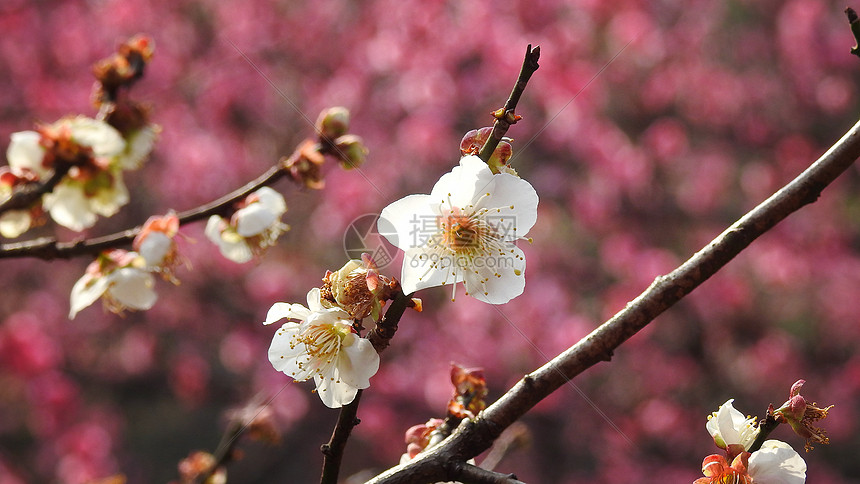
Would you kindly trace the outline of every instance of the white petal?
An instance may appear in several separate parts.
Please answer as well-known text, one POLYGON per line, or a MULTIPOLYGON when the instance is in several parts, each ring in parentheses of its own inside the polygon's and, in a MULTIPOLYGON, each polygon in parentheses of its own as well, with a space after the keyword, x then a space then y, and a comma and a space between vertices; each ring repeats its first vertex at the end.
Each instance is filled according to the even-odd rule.
POLYGON ((449 257, 444 257, 441 261, 436 254, 430 254, 419 248, 407 250, 404 255, 404 261, 401 273, 401 285, 404 293, 409 294, 421 289, 459 282, 463 280, 461 271, 456 271, 451 265, 455 262, 449 257))
POLYGON ((139 130, 130 134, 126 140, 127 144, 125 149, 118 159, 119 166, 124 170, 135 170, 139 168, 151 151, 158 136, 159 128, 155 125, 147 125, 139 130))
POLYGON ((755 484, 801 484, 805 482, 807 466, 803 458, 786 443, 776 440, 766 440, 759 451, 753 452, 749 459, 749 474, 754 480, 755 484))
POLYGON ((369 388, 370 384, 369 379, 379 370, 380 359, 378 354, 369 340, 354 335, 350 335, 353 339, 353 343, 342 348, 337 365, 341 381, 359 389, 369 388))
POLYGON ((321 292, 319 288, 312 288, 307 295, 307 301, 309 310, 313 312, 318 311, 325 309, 321 303, 321 292))
POLYGON ((151 308, 157 300, 157 295, 153 289, 155 281, 152 274, 136 268, 128 267, 116 270, 107 277, 110 281, 110 285, 108 291, 116 300, 124 306, 132 309, 141 310, 146 310, 151 308))
POLYGON ((31 219, 30 212, 26 210, 11 210, 0 215, 0 235, 7 238, 14 238, 19 236, 28 230, 31 224, 31 219))
POLYGON ((322 401, 328 408, 339 408, 352 402, 357 394, 357 389, 345 383, 336 381, 337 375, 332 377, 326 376, 322 377, 317 374, 314 378, 317 385, 316 390, 322 401))
POLYGON ((268 312, 264 325, 268 325, 286 318, 303 320, 307 319, 311 312, 306 308, 299 304, 293 304, 278 302, 273 305, 268 312))
POLYGON ((279 216, 271 211, 260 203, 253 203, 248 206, 239 210, 235 213, 236 227, 238 234, 244 237, 250 237, 258 235, 271 226, 278 220, 279 216))
POLYGON ((278 218, 285 213, 287 209, 286 203, 283 196, 275 190, 269 187, 263 187, 254 192, 259 198, 259 203, 277 216, 278 218))
POLYGON ((226 240, 223 234, 226 223, 221 217, 214 215, 209 218, 205 230, 206 237, 218 246, 221 253, 224 257, 238 263, 242 263, 250 261, 253 257, 253 253, 244 239, 237 234, 233 233, 235 240, 226 240))
POLYGON ((424 245, 428 237, 432 236, 438 231, 439 203, 434 203, 430 195, 410 195, 392 203, 383 209, 377 222, 377 230, 382 235, 393 245, 404 251, 416 247, 424 245))
POLYGON ((95 278, 91 275, 87 273, 76 282, 71 291, 69 319, 73 319, 79 311, 91 305, 104 293, 108 286, 109 282, 105 277, 101 277, 95 278))
POLYGON ((119 171, 111 175, 111 186, 99 189, 94 196, 88 199, 92 211, 105 217, 109 217, 117 213, 120 208, 129 202, 129 197, 128 190, 119 171))
POLYGON ((105 122, 81 116, 67 121, 71 131, 72 139, 80 145, 91 147, 96 157, 112 157, 121 153, 125 148, 125 142, 120 133, 114 128, 105 122))
POLYGON ((138 252, 144 259, 148 267, 159 267, 163 262, 165 257, 171 250, 174 244, 173 239, 162 232, 152 231, 147 234, 140 246, 138 252))
POLYGON ((89 201, 85 195, 82 187, 76 184, 60 183, 52 192, 45 195, 43 199, 43 206, 48 211, 55 222, 74 231, 81 231, 95 224, 97 220, 96 214, 91 211, 89 201))
MULTIPOLYGON (((491 194, 480 202, 481 208, 500 209, 500 214, 506 218, 509 216, 513 217, 512 223, 516 230, 514 234, 518 237, 524 237, 536 222, 537 216, 538 196, 534 188, 527 181, 509 174, 499 174, 493 176, 492 182, 487 186, 485 192, 491 194)), ((512 233, 508 233, 509 238, 514 238, 512 233)), ((506 228, 509 224, 503 224, 506 228)), ((489 215, 493 214, 492 210, 489 215)))
POLYGON ((7 150, 7 157, 8 163, 13 172, 19 172, 24 169, 28 169, 43 178, 51 172, 42 165, 45 154, 45 150, 39 143, 41 138, 40 134, 34 131, 13 132, 10 136, 11 140, 7 150))
POLYGON ((220 244, 222 230, 227 225, 223 218, 217 215, 212 215, 208 220, 204 232, 209 240, 217 245, 220 244))
POLYGON ((477 194, 484 192, 493 179, 493 174, 487 165, 478 156, 470 155, 460 159, 460 164, 450 172, 442 176, 432 189, 431 194, 433 202, 443 202, 447 203, 450 198, 451 205, 462 208, 474 203, 477 194))
POLYGON ((509 254, 483 257, 474 261, 473 267, 466 271, 464 275, 466 289, 469 295, 481 301, 493 304, 503 304, 522 294, 525 284, 525 261, 523 251, 515 246, 511 247, 509 254))
POLYGON ((292 340, 298 333, 300 329, 300 324, 289 322, 283 325, 274 335, 268 352, 268 356, 271 363, 276 370, 283 372, 292 378, 298 378, 302 372, 298 365, 297 359, 305 350, 305 344, 294 344, 292 340))

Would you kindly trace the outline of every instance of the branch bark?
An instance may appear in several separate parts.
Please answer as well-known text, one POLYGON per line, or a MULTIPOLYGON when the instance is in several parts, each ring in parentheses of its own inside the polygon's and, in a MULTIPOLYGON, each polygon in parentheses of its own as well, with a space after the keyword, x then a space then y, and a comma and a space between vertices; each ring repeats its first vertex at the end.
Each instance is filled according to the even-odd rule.
POLYGON ((370 480, 367 484, 402 484, 421 481, 427 477, 438 480, 446 478, 444 469, 451 461, 464 462, 487 449, 503 430, 515 422, 544 398, 576 376, 601 361, 609 361, 615 349, 718 271, 756 239, 792 213, 817 199, 823 190, 860 157, 860 121, 818 160, 796 178, 741 218, 670 274, 659 277, 640 295, 614 316, 576 344, 522 379, 474 420, 464 420, 453 434, 435 448, 424 452, 408 463, 394 467, 370 480))

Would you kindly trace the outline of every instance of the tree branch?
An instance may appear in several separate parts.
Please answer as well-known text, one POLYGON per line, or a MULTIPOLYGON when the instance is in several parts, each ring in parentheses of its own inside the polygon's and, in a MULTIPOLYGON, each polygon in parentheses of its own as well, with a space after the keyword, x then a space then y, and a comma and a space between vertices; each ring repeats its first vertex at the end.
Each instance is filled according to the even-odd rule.
POLYGON ((844 12, 846 14, 852 34, 855 40, 855 45, 850 49, 850 53, 857 56, 860 56, 860 19, 854 9, 850 7, 847 7, 844 12))
MULTIPOLYGON (((32 257, 48 260, 59 258, 69 258, 86 254, 95 254, 104 250, 130 244, 139 233, 143 226, 137 226, 120 232, 89 239, 81 239, 68 242, 59 242, 55 237, 45 237, 23 242, 0 244, 0 258, 13 258, 32 257)), ((271 185, 287 175, 292 176, 296 182, 301 183, 301 175, 297 175, 293 172, 295 165, 303 159, 303 146, 301 146, 288 158, 284 158, 256 179, 236 190, 214 201, 178 214, 180 226, 207 218, 212 215, 225 214, 231 209, 232 205, 262 187, 271 185)))
POLYGON ((515 108, 531 76, 539 67, 538 62, 540 55, 540 46, 533 48, 529 43, 519 75, 510 95, 503 108, 497 111, 493 114, 496 119, 494 123, 492 133, 481 149, 478 156, 485 162, 489 162, 491 156, 511 125, 516 123, 519 118, 515 114, 515 108))
MULTIPOLYGON (((360 421, 356 416, 362 390, 359 390, 353 402, 341 408, 338 419, 329 442, 321 446, 321 450, 324 455, 323 462, 323 467, 320 484, 336 484, 345 447, 352 430, 360 421)), ((412 301, 409 295, 405 295, 398 287, 396 295, 391 304, 375 327, 367 334, 367 338, 374 347, 377 353, 381 353, 389 344, 398 328, 399 321, 406 309, 412 301)))
POLYGON ((459 462, 452 462, 449 467, 448 478, 464 484, 526 484, 517 479, 516 475, 512 474, 503 474, 494 472, 471 464, 459 462))
POLYGON ((340 467, 344 450, 348 439, 354 427, 361 422, 357 417, 357 411, 361 395, 363 390, 358 390, 354 400, 346 406, 342 407, 336 424, 329 442, 321 446, 321 450, 324 454, 322 475, 321 475, 320 484, 337 484, 340 467))
POLYGON ((10 210, 21 210, 28 209, 45 194, 50 193, 65 176, 72 167, 71 163, 61 163, 51 177, 42 183, 36 182, 24 186, 15 192, 7 199, 0 203, 0 214, 4 213, 10 210))
POLYGON ((474 420, 464 420, 454 433, 435 448, 420 454, 410 462, 393 468, 370 480, 367 484, 397 484, 415 482, 415 477, 438 476, 445 464, 453 461, 464 462, 487 449, 503 430, 515 422, 540 401, 574 377, 599 362, 609 360, 616 348, 713 275, 757 238, 795 211, 817 199, 824 188, 832 182, 860 156, 860 122, 858 122, 816 162, 795 179, 741 218, 670 274, 657 277, 650 287, 618 313, 576 344, 521 380, 474 420))

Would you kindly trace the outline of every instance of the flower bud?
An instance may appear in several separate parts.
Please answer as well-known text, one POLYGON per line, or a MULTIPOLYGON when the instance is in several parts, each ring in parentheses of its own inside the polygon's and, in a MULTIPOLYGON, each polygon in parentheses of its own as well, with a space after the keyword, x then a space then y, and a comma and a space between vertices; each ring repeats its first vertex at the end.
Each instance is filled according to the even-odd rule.
POLYGON ((359 136, 348 134, 338 137, 335 141, 336 151, 335 153, 342 167, 347 170, 361 166, 364 162, 368 154, 368 150, 359 136))
POLYGON ((333 140, 344 135, 348 132, 350 116, 349 111, 343 107, 333 107, 322 111, 319 116, 316 124, 316 128, 321 138, 333 140))

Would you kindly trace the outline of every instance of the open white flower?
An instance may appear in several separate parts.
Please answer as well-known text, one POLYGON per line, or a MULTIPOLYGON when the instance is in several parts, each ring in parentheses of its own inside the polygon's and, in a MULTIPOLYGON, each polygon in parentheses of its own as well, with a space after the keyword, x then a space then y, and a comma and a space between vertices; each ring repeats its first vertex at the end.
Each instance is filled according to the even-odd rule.
POLYGON ((759 451, 753 452, 749 458, 748 472, 755 484, 801 484, 805 482, 807 466, 804 460, 791 446, 784 442, 776 440, 766 440, 759 451))
POLYGON ((429 195, 410 195, 389 205, 382 211, 378 224, 379 231, 393 244, 405 252, 400 282, 406 294, 425 288, 453 283, 452 295, 456 292, 456 283, 464 282, 468 295, 492 304, 503 304, 524 292, 525 254, 513 243, 525 236, 536 222, 538 197, 534 189, 528 182, 508 173, 494 174, 478 156, 467 156, 460 159, 460 165, 441 177, 429 195))
POLYGON ((741 445, 745 451, 755 440, 758 434, 758 428, 756 424, 756 419, 752 417, 746 417, 732 406, 734 399, 729 399, 724 404, 719 407, 718 411, 709 416, 707 421, 706 428, 718 447, 725 449, 730 445, 741 445))
POLYGON ((338 308, 326 308, 322 306, 319 288, 314 288, 307 295, 308 308, 299 304, 276 303, 270 308, 264 324, 268 325, 286 318, 301 321, 284 323, 274 336, 268 354, 273 367, 297 381, 304 381, 313 377, 316 384, 316 390, 324 404, 331 408, 338 408, 353 401, 358 390, 370 387, 369 379, 377 372, 380 358, 370 342, 356 334, 348 313, 338 308))
POLYGON ((239 263, 250 261, 256 255, 265 249, 275 244, 277 239, 289 227, 280 221, 281 216, 286 212, 287 208, 283 196, 278 192, 268 187, 262 187, 247 197, 242 203, 242 207, 235 212, 229 222, 219 216, 214 215, 209 218, 205 231, 208 238, 217 245, 224 257, 239 263))
POLYGON ((139 254, 116 249, 100 254, 96 260, 87 267, 87 271, 75 284, 71 292, 71 300, 69 318, 73 320, 78 312, 94 303, 100 297, 104 299, 105 305, 110 311, 121 314, 124 309, 146 310, 151 308, 158 298, 153 288, 154 280, 152 274, 138 267, 139 254))
POLYGON ((7 238, 14 238, 19 236, 29 229, 32 221, 32 218, 30 212, 25 210, 10 210, 0 215, 0 235, 7 238))
POLYGON ((18 173, 26 170, 32 172, 41 178, 49 174, 50 170, 44 166, 44 160, 46 152, 45 148, 40 144, 41 136, 37 131, 23 131, 12 133, 10 137, 10 143, 7 149, 7 160, 12 171, 18 173))
POLYGON ((118 212, 121 207, 129 202, 129 194, 119 170, 100 172, 92 178, 85 180, 66 178, 49 193, 45 194, 43 198, 43 208, 50 213, 52 219, 59 224, 75 231, 81 231, 94 225, 98 219, 98 215, 109 217, 118 212))

